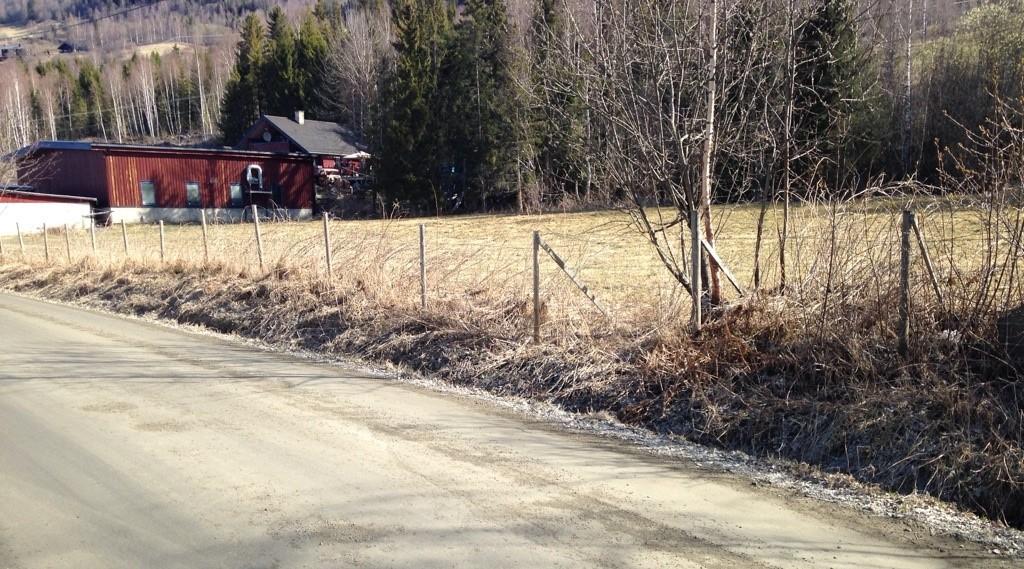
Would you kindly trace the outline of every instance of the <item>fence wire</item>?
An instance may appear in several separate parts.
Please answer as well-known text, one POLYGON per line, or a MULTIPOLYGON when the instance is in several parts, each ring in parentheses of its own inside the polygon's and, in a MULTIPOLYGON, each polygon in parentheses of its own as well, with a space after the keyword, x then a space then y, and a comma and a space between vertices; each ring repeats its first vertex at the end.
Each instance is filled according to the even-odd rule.
MULTIPOLYGON (((504 310, 526 321, 532 312, 532 230, 540 230, 542 239, 566 262, 576 284, 543 251, 541 255, 540 286, 545 331, 585 335, 621 330, 641 332, 686 320, 691 310, 691 295, 676 274, 689 275, 689 228, 679 223, 659 232, 656 246, 621 213, 426 220, 426 267, 428 310, 442 310, 454 303, 504 310), (599 306, 576 287, 583 284, 599 306)), ((738 207, 715 216, 715 250, 747 294, 786 288, 790 297, 825 316, 831 310, 860 301, 890 302, 898 285, 901 233, 899 210, 860 207, 795 208, 786 227, 775 210, 761 215, 757 207, 738 207), (781 262, 785 230, 785 267, 781 262)), ((286 271, 332 281, 386 302, 413 307, 420 306, 419 220, 331 221, 327 224, 333 271, 328 275, 323 222, 262 222, 263 272, 286 271)), ((162 253, 158 225, 127 225, 127 253, 121 225, 95 228, 95 254, 90 229, 56 229, 22 236, 24 249, 14 236, 3 237, 4 258, 43 262, 56 263, 89 259, 101 265, 117 266, 128 262, 149 266, 168 264, 200 265, 207 262, 249 273, 260 273, 256 237, 252 223, 210 223, 205 246, 199 225, 165 225, 162 253)), ((985 304, 1003 307, 1024 302, 1020 275, 1022 255, 1020 208, 1001 211, 933 207, 920 210, 918 219, 938 282, 949 294, 950 309, 985 304)), ((912 296, 928 303, 935 297, 914 244, 912 296)), ((740 296, 723 281, 726 299, 740 296)))

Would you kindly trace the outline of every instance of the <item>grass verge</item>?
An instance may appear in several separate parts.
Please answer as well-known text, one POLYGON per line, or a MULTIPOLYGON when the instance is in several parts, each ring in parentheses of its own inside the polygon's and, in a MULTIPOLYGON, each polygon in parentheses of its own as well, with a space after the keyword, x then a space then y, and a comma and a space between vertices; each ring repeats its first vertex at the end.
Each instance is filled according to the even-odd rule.
POLYGON ((400 365, 457 384, 550 401, 572 411, 608 411, 626 423, 682 435, 704 444, 804 462, 902 492, 921 491, 1024 528, 1024 421, 1020 374, 978 334, 941 342, 939 331, 919 330, 930 339, 918 343, 910 359, 897 358, 881 320, 886 312, 867 299, 843 312, 852 315, 838 330, 818 329, 803 305, 776 297, 757 297, 721 315, 699 339, 669 327, 637 336, 613 336, 600 341, 534 345, 527 343, 521 330, 523 306, 491 300, 448 300, 425 312, 351 285, 330 285, 280 269, 259 277, 220 265, 203 268, 183 263, 105 267, 85 261, 62 266, 0 265, 0 287, 140 315, 149 315, 332 355, 357 355, 369 360, 400 365))

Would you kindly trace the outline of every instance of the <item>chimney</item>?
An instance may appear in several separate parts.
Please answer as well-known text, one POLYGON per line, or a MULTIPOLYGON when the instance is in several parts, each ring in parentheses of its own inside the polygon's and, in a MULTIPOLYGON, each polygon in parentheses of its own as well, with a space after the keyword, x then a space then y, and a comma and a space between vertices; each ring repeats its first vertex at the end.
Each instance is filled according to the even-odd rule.
POLYGON ((300 125, 304 125, 305 121, 305 115, 304 111, 300 110, 296 111, 295 112, 295 122, 300 125))

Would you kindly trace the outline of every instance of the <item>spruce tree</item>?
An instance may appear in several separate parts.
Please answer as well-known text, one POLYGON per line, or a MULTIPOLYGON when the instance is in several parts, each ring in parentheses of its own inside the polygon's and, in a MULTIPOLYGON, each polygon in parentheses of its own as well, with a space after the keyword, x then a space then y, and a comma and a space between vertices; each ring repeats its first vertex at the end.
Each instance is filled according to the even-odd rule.
POLYGON ((516 189, 516 173, 518 154, 518 140, 515 119, 522 114, 517 107, 520 102, 512 73, 513 57, 508 11, 504 0, 468 0, 462 21, 458 24, 456 50, 446 67, 444 86, 449 94, 443 99, 448 103, 446 124, 452 160, 462 180, 467 205, 475 210, 485 206, 489 195, 511 192, 516 189))
POLYGON ((853 90, 857 75, 857 37, 851 0, 818 0, 811 17, 798 32, 796 47, 796 93, 794 109, 798 138, 805 148, 816 147, 827 156, 841 143, 837 138, 840 134, 836 126, 849 113, 853 90))
POLYGON ((306 15, 302 22, 298 38, 297 57, 297 78, 299 86, 299 109, 310 110, 317 99, 317 92, 323 81, 324 60, 326 59, 328 48, 327 38, 324 29, 326 23, 319 20, 311 10, 306 15))
POLYGON ((447 60, 453 37, 452 13, 445 0, 397 0, 393 13, 396 35, 395 49, 396 55, 393 67, 384 79, 381 95, 380 116, 377 121, 380 134, 380 146, 375 154, 378 189, 388 201, 403 201, 422 207, 443 208, 442 170, 451 170, 451 164, 446 161, 445 123, 456 118, 441 116, 443 104, 440 83, 442 67, 447 60))
POLYGON ((41 95, 39 91, 35 88, 32 88, 30 95, 30 109, 32 121, 35 126, 37 135, 44 130, 45 118, 42 104, 42 100, 45 95, 41 95))
POLYGON ((79 73, 76 87, 78 111, 85 115, 84 121, 80 126, 85 136, 98 137, 103 135, 103 119, 102 110, 105 106, 104 101, 104 91, 100 74, 100 69, 90 60, 86 59, 80 61, 79 73))
POLYGON ((287 16, 279 6, 275 6, 268 15, 269 55, 266 62, 264 75, 266 80, 263 89, 266 94, 267 104, 269 114, 289 116, 302 107, 302 79, 299 72, 297 43, 294 30, 287 16))
POLYGON ((568 54, 565 50, 566 20, 564 3, 558 0, 538 0, 530 33, 532 48, 531 74, 534 103, 530 111, 531 119, 530 131, 536 167, 543 183, 548 189, 560 194, 577 193, 585 184, 583 153, 585 149, 584 112, 582 101, 573 87, 566 84, 566 78, 572 76, 566 68, 568 54))
POLYGON ((255 14, 249 14, 244 21, 240 40, 237 49, 235 66, 226 85, 221 107, 220 127, 223 143, 234 144, 251 124, 256 121, 266 108, 263 74, 266 51, 266 32, 260 18, 255 14))
MULTIPOLYGON (((325 34, 330 35, 344 29, 345 21, 344 12, 343 8, 338 0, 317 0, 313 10, 313 15, 325 28, 325 34)), ((364 5, 362 8, 367 9, 364 5)))

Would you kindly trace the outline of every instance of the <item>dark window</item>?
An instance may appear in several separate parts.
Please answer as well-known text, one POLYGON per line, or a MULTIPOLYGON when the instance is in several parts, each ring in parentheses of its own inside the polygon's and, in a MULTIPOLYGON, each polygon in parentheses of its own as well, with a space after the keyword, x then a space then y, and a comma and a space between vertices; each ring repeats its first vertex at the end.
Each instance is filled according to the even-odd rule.
POLYGON ((156 188, 154 182, 148 181, 140 181, 140 188, 141 200, 143 207, 151 207, 156 206, 156 188))
POLYGON ((242 190, 242 187, 240 183, 231 183, 230 186, 230 203, 231 207, 242 207, 244 202, 242 190))
POLYGON ((194 182, 186 183, 187 203, 187 207, 197 207, 201 206, 201 196, 199 183, 194 182))

